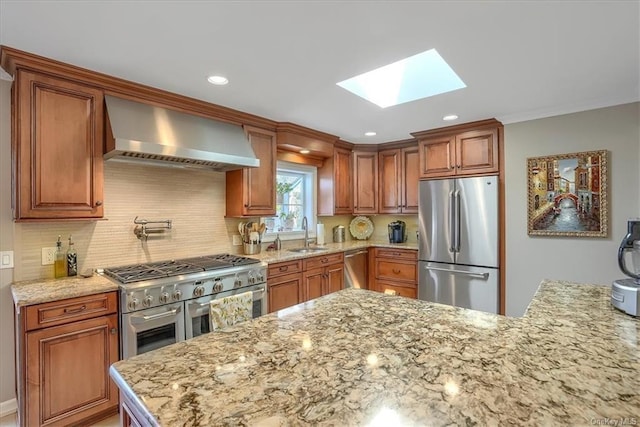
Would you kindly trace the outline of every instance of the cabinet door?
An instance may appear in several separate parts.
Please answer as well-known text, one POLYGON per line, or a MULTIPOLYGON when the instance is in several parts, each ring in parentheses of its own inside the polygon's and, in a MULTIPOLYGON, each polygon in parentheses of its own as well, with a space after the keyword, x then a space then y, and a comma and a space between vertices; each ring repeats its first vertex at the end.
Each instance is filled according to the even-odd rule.
POLYGON ((353 211, 353 197, 352 174, 352 155, 351 151, 339 148, 335 148, 334 159, 334 192, 335 190, 334 202, 335 206, 334 211, 335 214, 351 214, 353 211))
POLYGON ((498 172, 498 139, 497 128, 485 130, 465 132, 456 136, 456 175, 465 175, 498 172))
POLYGON ((73 424, 118 405, 118 392, 108 373, 109 366, 118 360, 118 322, 116 314, 33 331, 26 334, 26 425, 66 425, 73 424))
POLYGON ((354 168, 353 172, 354 180, 354 199, 353 214, 374 214, 378 212, 378 152, 353 152, 354 164, 354 168))
POLYGON ((344 289, 344 264, 335 264, 329 266, 325 268, 326 272, 326 287, 325 294, 335 292, 344 289))
POLYGON ((402 207, 401 210, 402 213, 418 213, 418 199, 419 177, 420 166, 419 165, 419 150, 417 146, 416 147, 404 148, 400 151, 402 162, 401 161, 400 176, 401 196, 400 198, 402 207))
POLYGON ((283 276, 268 281, 268 309, 269 313, 283 309, 297 304, 301 302, 301 274, 291 274, 283 276))
POLYGON ((250 142, 255 155, 260 161, 260 166, 256 168, 245 168, 227 172, 226 177, 226 216, 231 217, 256 216, 275 216, 276 208, 275 182, 276 178, 276 133, 267 130, 246 126, 245 131, 250 142))
POLYGON ((451 136, 437 138, 419 140, 419 150, 420 178, 427 178, 451 176, 455 174, 455 137, 451 136))
POLYGON ((103 94, 100 90, 69 81, 35 73, 18 70, 14 91, 15 117, 15 215, 16 219, 52 219, 103 218, 103 94))
POLYGON ((324 295, 325 269, 323 268, 318 268, 316 269, 310 270, 303 273, 303 301, 308 301, 319 297, 324 295))
MULTIPOLYGON (((402 210, 401 191, 402 184, 400 177, 401 163, 400 150, 395 149, 378 152, 379 162, 379 213, 398 213, 402 210)), ((418 171, 416 169, 416 178, 418 171)))

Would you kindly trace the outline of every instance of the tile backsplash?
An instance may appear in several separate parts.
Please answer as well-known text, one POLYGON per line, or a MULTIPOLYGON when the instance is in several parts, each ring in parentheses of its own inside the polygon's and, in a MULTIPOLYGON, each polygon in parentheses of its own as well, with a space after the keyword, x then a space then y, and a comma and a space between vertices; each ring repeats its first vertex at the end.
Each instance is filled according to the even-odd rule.
MULTIPOLYGON (((67 238, 72 235, 78 255, 78 272, 101 267, 123 265, 226 252, 242 254, 242 246, 232 246, 232 239, 241 220, 235 218, 225 219, 225 173, 204 170, 151 166, 141 164, 106 161, 104 182, 105 219, 96 221, 51 222, 41 223, 15 223, 15 247, 17 259, 14 280, 26 280, 53 277, 53 265, 41 266, 41 247, 55 247, 57 236, 61 235, 66 250, 67 238), (136 216, 149 220, 172 220, 172 229, 160 234, 154 234, 144 243, 137 239, 133 232, 135 225, 133 221, 136 216)), ((407 222, 408 241, 414 241, 417 228, 417 215, 374 215, 369 217, 375 225, 372 239, 381 240, 387 239, 387 224, 397 219, 407 222)), ((325 242, 332 242, 332 227, 340 224, 345 226, 347 241, 352 239, 348 229, 352 215, 318 217, 319 221, 325 224, 325 242)))
POLYGON ((31 223, 15 223, 15 247, 21 258, 16 264, 15 280, 23 280, 53 277, 53 265, 41 266, 41 247, 54 247, 59 234, 66 246, 68 236, 72 235, 78 255, 78 272, 91 268, 121 265, 224 252, 237 252, 242 247, 232 247, 231 240, 239 219, 225 219, 225 173, 204 170, 151 166, 140 164, 106 161, 104 183, 105 219, 97 221, 31 223), (172 229, 150 237, 144 244, 133 234, 135 216, 149 220, 172 219, 172 229))

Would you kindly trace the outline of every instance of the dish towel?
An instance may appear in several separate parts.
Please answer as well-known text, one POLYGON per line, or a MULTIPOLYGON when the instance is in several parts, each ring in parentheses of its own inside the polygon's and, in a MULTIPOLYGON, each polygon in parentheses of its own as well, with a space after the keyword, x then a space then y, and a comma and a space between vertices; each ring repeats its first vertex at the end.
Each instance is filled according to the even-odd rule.
POLYGON ((253 292, 249 291, 244 293, 213 300, 210 303, 210 331, 220 330, 238 323, 252 319, 253 292))

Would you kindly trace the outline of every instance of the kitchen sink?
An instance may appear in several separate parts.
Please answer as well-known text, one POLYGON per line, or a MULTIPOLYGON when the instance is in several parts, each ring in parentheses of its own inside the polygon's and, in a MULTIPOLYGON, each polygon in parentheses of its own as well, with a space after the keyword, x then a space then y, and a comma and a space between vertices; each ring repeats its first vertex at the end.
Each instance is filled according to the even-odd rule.
POLYGON ((298 248, 288 249, 288 251, 300 253, 309 253, 320 252, 328 250, 327 248, 311 247, 306 248, 302 247, 303 248, 298 248))

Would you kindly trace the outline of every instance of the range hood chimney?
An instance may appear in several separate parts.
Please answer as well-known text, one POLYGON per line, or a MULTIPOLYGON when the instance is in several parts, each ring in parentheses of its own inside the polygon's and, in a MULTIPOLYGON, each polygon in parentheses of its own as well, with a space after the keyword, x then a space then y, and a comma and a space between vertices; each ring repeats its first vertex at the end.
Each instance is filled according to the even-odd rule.
POLYGON ((218 171, 226 171, 248 167, 256 167, 260 165, 241 126, 212 120, 155 106, 105 95, 106 108, 108 116, 106 146, 104 158, 146 162, 160 165, 203 168, 218 171))

